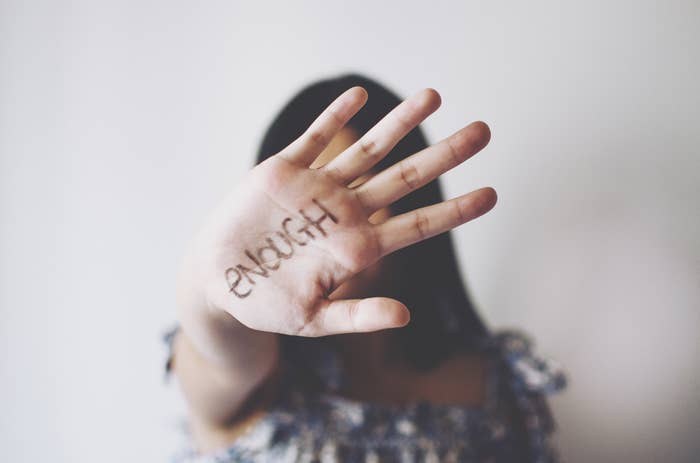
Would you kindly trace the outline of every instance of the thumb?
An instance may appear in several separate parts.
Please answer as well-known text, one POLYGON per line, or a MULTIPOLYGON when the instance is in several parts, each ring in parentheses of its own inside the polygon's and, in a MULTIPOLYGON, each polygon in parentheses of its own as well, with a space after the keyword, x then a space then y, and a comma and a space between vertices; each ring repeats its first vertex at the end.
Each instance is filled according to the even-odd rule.
POLYGON ((319 302, 313 322, 306 327, 312 333, 301 333, 301 335, 312 336, 321 336, 346 333, 368 332, 405 326, 410 320, 410 313, 404 304, 396 300, 384 297, 371 297, 373 298, 334 300, 324 299, 319 302))

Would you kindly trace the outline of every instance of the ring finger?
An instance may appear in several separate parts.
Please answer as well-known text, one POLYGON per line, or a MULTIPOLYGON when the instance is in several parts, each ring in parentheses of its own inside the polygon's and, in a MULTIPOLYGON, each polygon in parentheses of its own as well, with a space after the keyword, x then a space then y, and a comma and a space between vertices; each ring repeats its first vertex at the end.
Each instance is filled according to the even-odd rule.
POLYGON ((490 139, 490 131, 487 125, 481 121, 477 121, 460 130, 442 141, 408 157, 380 172, 356 188, 358 197, 366 209, 370 213, 389 205, 414 190, 422 186, 468 159, 486 146, 490 139))

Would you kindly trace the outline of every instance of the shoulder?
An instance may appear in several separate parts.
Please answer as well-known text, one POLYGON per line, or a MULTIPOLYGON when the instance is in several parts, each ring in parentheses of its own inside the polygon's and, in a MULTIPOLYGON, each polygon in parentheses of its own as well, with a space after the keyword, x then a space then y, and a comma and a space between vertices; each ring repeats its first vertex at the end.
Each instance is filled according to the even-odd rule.
POLYGON ((496 370, 517 389, 525 391, 541 393, 547 395, 559 392, 566 388, 567 378, 563 366, 547 353, 540 350, 531 335, 521 330, 511 329, 503 329, 488 333, 477 339, 468 341, 469 347, 447 360, 481 357, 489 360, 489 369, 496 370))
POLYGON ((490 335, 484 342, 484 347, 494 352, 501 365, 509 374, 512 384, 516 389, 528 392, 535 392, 547 395, 561 391, 566 387, 567 381, 563 367, 556 361, 536 351, 533 338, 524 332, 515 330, 502 330, 490 335))
POLYGON ((553 462, 558 460, 551 439, 556 427, 555 421, 548 405, 547 397, 564 390, 568 382, 563 367, 556 361, 537 352, 533 338, 521 331, 513 330, 503 330, 491 334, 484 342, 484 348, 492 353, 495 363, 495 369, 498 375, 500 394, 507 395, 513 409, 514 415, 522 432, 523 443, 531 454, 533 461, 553 462))

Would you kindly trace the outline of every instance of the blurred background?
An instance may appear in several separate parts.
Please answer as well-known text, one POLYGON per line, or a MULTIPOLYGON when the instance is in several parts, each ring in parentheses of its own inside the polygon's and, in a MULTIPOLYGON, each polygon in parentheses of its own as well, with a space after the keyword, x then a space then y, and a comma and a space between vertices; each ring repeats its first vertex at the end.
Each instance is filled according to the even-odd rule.
POLYGON ((556 440, 567 462, 691 462, 700 455, 700 206, 700 5, 699 1, 344 2, 24 1, 0 0, 0 441, 0 460, 10 462, 86 462, 163 461, 175 448, 183 404, 175 384, 164 385, 161 333, 174 322, 174 282, 184 245, 211 206, 249 169, 265 126, 290 95, 310 81, 348 71, 364 72, 406 96, 428 85, 441 92, 444 106, 423 125, 433 142, 477 118, 491 125, 493 140, 484 152, 443 177, 448 197, 490 184, 499 192, 499 203, 491 214, 456 229, 455 236, 467 284, 490 327, 524 329, 536 339, 538 352, 561 362, 570 376, 569 390, 551 401, 560 429, 556 440))

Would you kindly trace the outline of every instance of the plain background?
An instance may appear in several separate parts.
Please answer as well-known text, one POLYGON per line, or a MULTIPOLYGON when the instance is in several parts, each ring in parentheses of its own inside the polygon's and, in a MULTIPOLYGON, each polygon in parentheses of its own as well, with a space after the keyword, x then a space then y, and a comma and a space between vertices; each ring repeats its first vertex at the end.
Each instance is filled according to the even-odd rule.
POLYGON ((265 126, 290 95, 311 80, 348 71, 366 72, 406 96, 428 85, 441 91, 444 107, 423 125, 433 142, 477 118, 491 124, 493 139, 488 149, 444 177, 448 197, 490 184, 500 193, 496 210, 454 232, 465 277, 484 318, 493 328, 520 327, 535 336, 538 352, 562 362, 570 376, 569 390, 551 401, 560 426, 557 442, 570 462, 679 462, 697 459, 700 424, 700 213, 700 129, 700 4, 696 1, 586 2, 256 2, 63 2, 1 1, 0 20, 0 461, 92 462, 161 461, 173 451, 183 405, 175 385, 163 385, 161 332, 174 321, 174 283, 182 248, 208 210, 249 167, 265 126))

